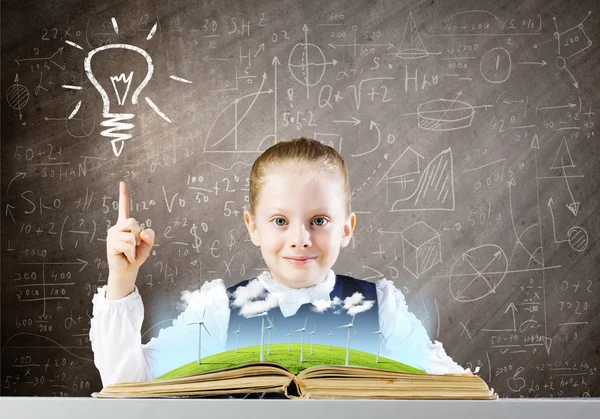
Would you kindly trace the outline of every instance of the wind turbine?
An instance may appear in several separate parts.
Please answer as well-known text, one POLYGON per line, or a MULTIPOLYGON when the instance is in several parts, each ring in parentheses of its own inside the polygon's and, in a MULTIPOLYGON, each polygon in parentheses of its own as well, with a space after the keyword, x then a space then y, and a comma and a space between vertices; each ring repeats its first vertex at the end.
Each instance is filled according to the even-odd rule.
POLYGON ((201 331, 203 326, 205 330, 212 338, 212 336, 206 327, 203 320, 204 320, 204 316, 206 311, 206 307, 205 305, 203 313, 202 318, 199 322, 196 322, 188 323, 188 325, 198 324, 199 325, 199 329, 198 354, 198 359, 197 363, 201 365, 201 331))
POLYGON ((310 353, 312 356, 313 352, 313 340, 316 329, 316 323, 312 332, 310 332, 311 338, 311 342, 310 353))
POLYGON ((271 318, 267 317, 267 319, 270 325, 265 328, 267 331, 268 329, 268 353, 270 356, 270 330, 273 329, 276 331, 276 329, 271 318))
POLYGON ((301 338, 300 355, 300 361, 302 364, 303 360, 303 334, 306 329, 307 318, 306 316, 304 327, 300 328, 302 329, 297 329, 296 332, 301 332, 301 338))
POLYGON ((328 350, 330 350, 331 343, 332 329, 329 334, 328 333, 329 339, 328 350))
POLYGON ((350 329, 352 329, 356 336, 356 333, 353 327, 353 323, 354 321, 355 315, 354 315, 351 322, 348 324, 337 327, 340 328, 347 328, 348 330, 347 344, 345 365, 348 366, 349 364, 349 351, 350 333, 350 329))
POLYGON ((236 353, 238 353, 238 343, 239 333, 241 328, 241 324, 238 325, 238 330, 234 331, 234 332, 236 335, 236 353))
POLYGON ((290 328, 290 333, 287 334, 288 338, 288 352, 290 352, 290 342, 291 330, 290 328))
POLYGON ((266 311, 265 311, 261 313, 250 317, 262 317, 261 331, 261 335, 260 362, 264 362, 264 317, 269 315, 266 311))
MULTIPOLYGON (((374 332, 373 333, 378 335, 377 340, 377 348, 376 363, 379 363, 379 357, 380 341, 380 337, 382 337, 387 343, 387 340, 383 334, 383 332, 380 327, 380 329, 378 331, 374 332)), ((382 321, 382 325, 383 327, 383 323, 382 321)))

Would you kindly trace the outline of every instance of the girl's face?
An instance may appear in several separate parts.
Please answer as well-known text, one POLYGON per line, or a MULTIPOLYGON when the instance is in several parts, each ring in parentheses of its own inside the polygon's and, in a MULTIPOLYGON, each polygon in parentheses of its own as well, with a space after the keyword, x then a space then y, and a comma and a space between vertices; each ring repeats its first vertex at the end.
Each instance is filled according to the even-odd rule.
POLYGON ((300 288, 309 287, 323 281, 338 257, 340 249, 349 243, 356 221, 355 214, 346 215, 345 197, 343 180, 340 174, 324 170, 317 170, 307 164, 288 164, 281 167, 271 169, 259 193, 254 217, 245 211, 244 218, 253 243, 261 248, 261 252, 274 280, 291 288, 300 288))

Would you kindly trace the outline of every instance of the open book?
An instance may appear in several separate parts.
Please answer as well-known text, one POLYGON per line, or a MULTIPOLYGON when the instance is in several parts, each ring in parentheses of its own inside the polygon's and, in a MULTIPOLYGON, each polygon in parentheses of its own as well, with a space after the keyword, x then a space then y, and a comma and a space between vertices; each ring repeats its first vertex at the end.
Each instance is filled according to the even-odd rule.
POLYGON ((203 358, 202 363, 192 362, 151 381, 112 384, 91 395, 96 398, 182 398, 269 392, 283 394, 288 398, 308 398, 312 399, 335 398, 392 399, 498 399, 497 394, 479 377, 470 373, 454 374, 428 374, 423 371, 379 356, 376 363, 371 354, 351 350, 352 365, 345 366, 345 352, 333 347, 316 348, 322 353, 329 351, 327 359, 307 355, 301 364, 293 355, 295 351, 287 351, 288 345, 271 345, 269 356, 265 355, 266 362, 247 362, 248 355, 256 356, 256 347, 243 348, 203 358))

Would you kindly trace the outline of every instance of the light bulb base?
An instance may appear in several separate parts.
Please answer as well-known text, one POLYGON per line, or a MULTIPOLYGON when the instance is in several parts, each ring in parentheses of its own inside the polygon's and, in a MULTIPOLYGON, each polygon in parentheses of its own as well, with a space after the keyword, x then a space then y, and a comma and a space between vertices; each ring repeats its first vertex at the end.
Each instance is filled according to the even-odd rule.
POLYGON ((135 114, 125 113, 114 113, 104 112, 103 116, 105 120, 101 122, 101 126, 109 128, 102 131, 101 135, 105 137, 113 138, 111 141, 113 152, 117 157, 120 156, 124 146, 124 142, 132 138, 131 133, 123 132, 133 128, 135 124, 128 122, 123 122, 134 118, 135 114))

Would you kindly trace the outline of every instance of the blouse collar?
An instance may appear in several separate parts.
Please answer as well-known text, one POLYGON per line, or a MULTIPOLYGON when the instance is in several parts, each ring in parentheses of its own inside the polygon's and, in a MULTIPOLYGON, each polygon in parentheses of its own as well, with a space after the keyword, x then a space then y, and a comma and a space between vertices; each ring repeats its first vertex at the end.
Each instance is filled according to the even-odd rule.
POLYGON ((325 280, 310 287, 295 289, 276 282, 272 277, 269 271, 264 271, 257 277, 265 289, 270 293, 277 297, 281 311, 285 318, 295 314, 302 305, 317 300, 329 300, 331 292, 335 285, 336 275, 331 268, 327 274, 325 280))

